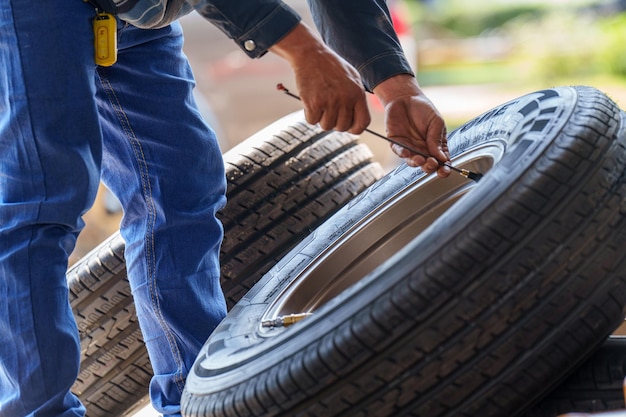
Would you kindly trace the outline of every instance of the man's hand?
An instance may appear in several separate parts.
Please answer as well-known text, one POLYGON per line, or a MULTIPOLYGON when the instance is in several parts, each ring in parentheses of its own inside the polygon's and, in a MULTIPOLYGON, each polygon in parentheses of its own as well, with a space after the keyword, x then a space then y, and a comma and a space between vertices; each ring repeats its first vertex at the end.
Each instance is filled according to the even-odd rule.
POLYGON ((420 165, 426 173, 436 172, 441 177, 447 177, 450 173, 450 168, 439 164, 450 161, 445 123, 437 110, 421 90, 413 76, 402 74, 387 79, 374 88, 374 92, 379 98, 385 109, 385 122, 388 136, 398 142, 407 144, 407 146, 431 157, 425 158, 393 143, 392 149, 398 156, 405 159, 408 165, 416 167, 420 165))
MULTIPOLYGON (((347 131, 354 134, 361 134, 371 121, 365 97, 365 91, 358 73, 352 66, 327 47, 305 24, 300 23, 270 50, 288 61, 294 71, 296 78, 296 85, 303 103, 307 122, 314 124, 319 123, 324 130, 347 131)), ((435 107, 422 92, 413 76, 406 74, 401 74, 387 79, 374 88, 374 93, 378 96, 385 108, 385 121, 389 137, 431 157, 425 158, 397 145, 392 145, 392 150, 399 156, 405 159, 410 166, 421 166, 426 173, 436 172, 441 177, 447 177, 450 173, 450 168, 439 164, 449 161, 445 123, 435 107)))
POLYGON ((280 41, 273 46, 270 50, 288 61, 293 69, 296 77, 296 86, 304 106, 306 121, 312 124, 319 123, 322 128, 326 130, 348 131, 354 134, 361 134, 369 124, 371 120, 365 97, 365 91, 358 73, 353 67, 331 50, 306 26, 301 23, 280 41))

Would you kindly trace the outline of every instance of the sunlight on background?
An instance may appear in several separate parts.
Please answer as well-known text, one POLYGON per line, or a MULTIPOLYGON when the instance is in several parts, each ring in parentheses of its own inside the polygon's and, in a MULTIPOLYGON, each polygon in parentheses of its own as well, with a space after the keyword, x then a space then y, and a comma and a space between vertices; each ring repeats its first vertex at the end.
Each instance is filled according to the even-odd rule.
MULTIPOLYGON (((626 1, 516 1, 492 0, 472 2, 450 0, 426 2, 406 2, 413 20, 418 47, 419 79, 423 86, 458 85, 484 85, 488 91, 495 85, 504 90, 515 89, 521 94, 534 89, 567 84, 587 84, 607 89, 610 96, 613 87, 620 96, 626 81, 626 55, 624 49, 626 38, 626 18, 623 12, 626 1)), ((446 102, 438 103, 445 114, 446 102)), ((461 119, 452 121, 461 124, 467 120, 461 119)))

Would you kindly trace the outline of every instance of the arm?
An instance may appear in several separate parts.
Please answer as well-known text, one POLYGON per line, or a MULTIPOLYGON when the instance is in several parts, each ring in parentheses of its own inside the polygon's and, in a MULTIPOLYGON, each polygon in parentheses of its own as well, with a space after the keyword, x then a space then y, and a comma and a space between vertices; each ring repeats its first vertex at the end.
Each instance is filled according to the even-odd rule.
POLYGON ((390 14, 385 0, 308 0, 315 24, 325 42, 359 71, 368 91, 373 91, 375 86, 385 79, 398 74, 414 74, 406 59, 394 30, 390 14))
POLYGON ((390 14, 385 0, 308 0, 317 27, 325 42, 335 50, 359 71, 367 89, 375 93, 385 107, 385 122, 388 135, 400 142, 404 142, 421 151, 434 157, 425 159, 396 145, 391 149, 411 166, 421 166, 426 173, 437 172, 440 177, 447 177, 450 172, 449 168, 439 166, 438 161, 444 162, 449 161, 445 123, 437 110, 420 88, 406 59, 392 25, 390 14))
POLYGON ((405 159, 408 165, 415 167, 420 166, 427 173, 437 172, 440 177, 447 177, 450 173, 450 168, 446 166, 440 166, 438 161, 445 162, 450 160, 449 150, 448 152, 446 127, 443 119, 435 107, 423 93, 414 77, 410 75, 397 75, 384 80, 374 88, 374 92, 379 98, 385 109, 385 122, 388 136, 399 142, 404 142, 422 153, 433 156, 426 158, 415 154, 397 145, 391 145, 392 151, 400 157, 405 159))
POLYGON ((359 74, 354 68, 326 46, 313 31, 303 24, 299 24, 295 29, 273 46, 270 50, 285 59, 291 66, 294 71, 298 90, 304 106, 307 122, 314 124, 319 122, 321 127, 326 130, 334 129, 341 131, 349 131, 356 134, 360 133, 370 124, 370 117, 365 98, 365 92, 359 74))
POLYGON ((242 7, 240 3, 229 0, 210 0, 197 7, 198 12, 221 29, 239 45, 249 56, 254 58, 262 56, 269 50, 286 60, 294 71, 298 90, 302 100, 307 121, 312 124, 319 123, 324 130, 349 131, 356 134, 361 133, 371 121, 361 80, 357 71, 328 47, 313 31, 300 21, 300 17, 290 8, 280 1, 264 0, 255 1, 252 7, 242 7))
MULTIPOLYGON (((319 123, 325 129, 348 130, 353 133, 361 133, 371 121, 364 98, 364 90, 358 73, 353 67, 326 47, 310 29, 300 24, 270 49, 286 59, 294 69, 298 89, 305 106, 307 120, 311 123, 319 123)), ((421 166, 426 173, 436 172, 442 177, 448 176, 451 170, 446 166, 439 166, 438 161, 444 162, 449 160, 445 124, 439 113, 422 92, 413 74, 402 66, 406 61, 401 49, 393 54, 388 52, 378 54, 374 51, 374 58, 365 58, 370 68, 378 67, 390 69, 395 72, 373 71, 373 75, 380 78, 370 85, 385 107, 385 116, 388 135, 401 142, 405 142, 425 154, 433 156, 426 158, 412 153, 396 145, 391 148, 399 156, 406 159, 410 166, 421 166)), ((353 36, 355 40, 361 38, 353 36)))

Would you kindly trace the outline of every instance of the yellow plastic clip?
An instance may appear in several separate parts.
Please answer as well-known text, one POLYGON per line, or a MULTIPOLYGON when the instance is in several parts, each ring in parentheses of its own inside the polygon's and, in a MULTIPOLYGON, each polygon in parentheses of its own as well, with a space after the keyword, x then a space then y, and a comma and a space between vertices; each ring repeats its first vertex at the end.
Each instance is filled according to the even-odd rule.
POLYGON ((115 17, 108 13, 98 12, 93 21, 95 57, 95 61, 97 65, 106 66, 112 66, 117 60, 117 23, 115 17))

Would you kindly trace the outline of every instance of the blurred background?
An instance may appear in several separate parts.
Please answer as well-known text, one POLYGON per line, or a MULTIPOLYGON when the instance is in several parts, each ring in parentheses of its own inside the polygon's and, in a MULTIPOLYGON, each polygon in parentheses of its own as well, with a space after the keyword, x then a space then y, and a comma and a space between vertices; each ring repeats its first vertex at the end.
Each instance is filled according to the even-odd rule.
MULTIPOLYGON (((513 98, 539 89, 561 85, 591 85, 605 92, 624 109, 626 101, 626 0, 389 0, 395 24, 406 53, 418 74, 418 79, 424 90, 446 119, 450 131, 482 113, 513 98)), ((185 32, 185 49, 197 79, 196 97, 206 118, 217 131, 224 152, 269 124, 300 108, 300 103, 277 91, 276 84, 282 83, 295 92, 295 83, 288 64, 270 53, 257 60, 250 60, 222 33, 198 15, 193 14, 181 19, 185 32)), ((72 264, 118 229, 121 214, 115 200, 102 188, 95 205, 85 216, 86 227, 71 258, 72 264)), ((365 133, 362 138, 372 149, 378 161, 388 170, 400 163, 383 141, 365 133)), ((384 133, 382 110, 374 97, 370 97, 370 107, 373 118, 372 129, 384 133)), ((287 0, 307 21, 311 22, 305 0, 287 0)))

